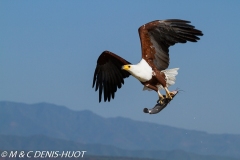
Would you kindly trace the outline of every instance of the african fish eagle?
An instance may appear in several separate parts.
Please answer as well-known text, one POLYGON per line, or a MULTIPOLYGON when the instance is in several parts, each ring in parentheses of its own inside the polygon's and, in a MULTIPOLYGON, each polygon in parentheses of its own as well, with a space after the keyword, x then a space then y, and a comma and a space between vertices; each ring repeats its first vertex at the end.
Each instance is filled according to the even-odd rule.
POLYGON ((178 19, 169 19, 167 20, 158 20, 150 22, 141 26, 138 30, 140 38, 141 44, 142 54, 142 58, 138 64, 134 65, 129 62, 121 57, 109 51, 104 51, 99 57, 97 61, 97 65, 94 74, 92 87, 96 86, 95 87, 95 91, 99 90, 99 102, 101 102, 102 94, 104 92, 104 102, 114 99, 117 88, 121 88, 124 83, 124 79, 131 75, 138 79, 144 86, 144 89, 153 90, 157 92, 159 97, 159 100, 163 99, 163 95, 159 92, 163 88, 166 92, 166 97, 172 99, 171 93, 167 88, 175 83, 175 77, 178 73, 179 68, 167 69, 169 65, 169 47, 174 45, 176 43, 197 42, 200 38, 197 36, 203 36, 202 31, 195 29, 195 27, 189 24, 191 21, 187 21, 178 19))

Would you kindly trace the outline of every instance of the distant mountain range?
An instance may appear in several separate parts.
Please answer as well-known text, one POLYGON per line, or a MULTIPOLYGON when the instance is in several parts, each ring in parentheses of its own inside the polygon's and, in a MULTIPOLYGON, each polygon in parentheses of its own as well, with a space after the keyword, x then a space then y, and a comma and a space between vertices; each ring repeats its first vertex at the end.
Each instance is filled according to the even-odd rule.
MULTIPOLYGON (((4 147, 21 147, 23 143, 40 140, 39 143, 32 144, 34 146, 24 145, 31 147, 28 149, 37 148, 36 144, 40 145, 44 138, 55 142, 45 146, 48 147, 52 147, 59 142, 66 141, 65 146, 69 147, 74 146, 87 147, 84 145, 95 145, 88 148, 98 147, 105 150, 105 153, 110 151, 110 147, 116 151, 111 151, 111 155, 118 155, 113 153, 114 152, 123 153, 127 156, 141 149, 141 153, 146 152, 146 155, 152 155, 160 153, 164 157, 163 155, 174 155, 169 153, 170 151, 177 154, 181 153, 197 156, 194 154, 209 155, 214 155, 240 158, 240 135, 222 134, 209 134, 205 132, 196 131, 176 128, 152 123, 135 121, 127 118, 118 117, 116 118, 103 118, 89 111, 74 111, 62 106, 45 103, 32 104, 32 105, 27 104, 2 101, 0 104, 0 135, 0 149, 4 147), (10 138, 9 137, 10 135, 16 135, 10 138), (25 140, 29 138, 32 140, 25 140), (15 146, 12 145, 14 141, 15 146), (193 152, 191 154, 186 152, 193 152), (129 150, 132 150, 129 154, 129 150), (104 148, 108 146, 109 148, 104 148)), ((147 156, 150 158, 156 158, 156 156, 147 156)), ((100 155, 106 155, 101 151, 100 155)))

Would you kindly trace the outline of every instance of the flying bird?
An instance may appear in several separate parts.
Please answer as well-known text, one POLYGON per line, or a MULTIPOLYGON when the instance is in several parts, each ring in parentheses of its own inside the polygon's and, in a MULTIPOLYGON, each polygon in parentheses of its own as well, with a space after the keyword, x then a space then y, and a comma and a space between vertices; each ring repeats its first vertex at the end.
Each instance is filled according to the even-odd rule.
POLYGON ((202 31, 198 30, 192 25, 190 25, 190 21, 183 20, 177 19, 169 19, 167 20, 156 20, 143 25, 138 29, 141 45, 142 54, 142 58, 139 63, 134 65, 129 62, 123 58, 109 51, 102 52, 98 59, 93 78, 93 82, 92 87, 96 86, 95 87, 95 91, 99 90, 99 103, 102 99, 102 93, 105 102, 114 99, 116 91, 121 88, 124 83, 124 79, 131 75, 140 81, 144 86, 143 90, 153 90, 157 92, 160 100, 164 100, 164 96, 160 92, 161 88, 166 91, 166 98, 172 99, 171 93, 168 89, 168 87, 174 84, 176 79, 175 77, 178 73, 179 68, 167 69, 169 65, 169 47, 177 43, 196 42, 200 39, 198 36, 203 36, 202 31))

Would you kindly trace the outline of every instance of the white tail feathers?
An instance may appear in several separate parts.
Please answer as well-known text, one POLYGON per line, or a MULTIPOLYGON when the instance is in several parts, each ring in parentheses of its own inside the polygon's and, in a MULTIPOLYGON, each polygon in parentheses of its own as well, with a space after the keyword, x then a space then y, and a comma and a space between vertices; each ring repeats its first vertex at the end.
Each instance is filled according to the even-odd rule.
POLYGON ((163 70, 160 72, 163 72, 165 74, 166 78, 166 84, 167 82, 166 86, 168 87, 174 84, 175 84, 176 76, 178 73, 179 68, 174 68, 172 69, 163 70))

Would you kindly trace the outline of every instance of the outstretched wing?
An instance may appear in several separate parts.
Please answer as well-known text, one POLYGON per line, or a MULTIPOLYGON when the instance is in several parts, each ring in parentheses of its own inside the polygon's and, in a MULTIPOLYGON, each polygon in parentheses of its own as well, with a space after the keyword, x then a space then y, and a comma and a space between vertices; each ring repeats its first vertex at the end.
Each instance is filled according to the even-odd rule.
POLYGON ((94 74, 92 87, 94 88, 95 85, 95 90, 96 92, 99 88, 99 102, 101 102, 102 94, 103 92, 104 94, 104 99, 105 103, 108 99, 109 102, 112 99, 110 98, 114 99, 115 93, 117 90, 117 88, 121 88, 124 83, 124 78, 125 78, 129 77, 130 73, 124 70, 122 70, 122 66, 127 64, 131 64, 131 63, 113 53, 108 51, 104 51, 99 57, 97 61, 97 65, 94 74))
POLYGON ((196 29, 195 28, 194 26, 190 25, 190 21, 181 20, 175 19, 171 19, 167 20, 158 20, 150 22, 144 25, 139 28, 139 34, 141 42, 142 52, 142 58, 146 60, 149 64, 150 66, 154 68, 154 67, 161 71, 169 67, 169 47, 175 44, 176 43, 185 43, 188 41, 192 42, 196 42, 201 38, 197 37, 203 35, 201 31, 196 29))

